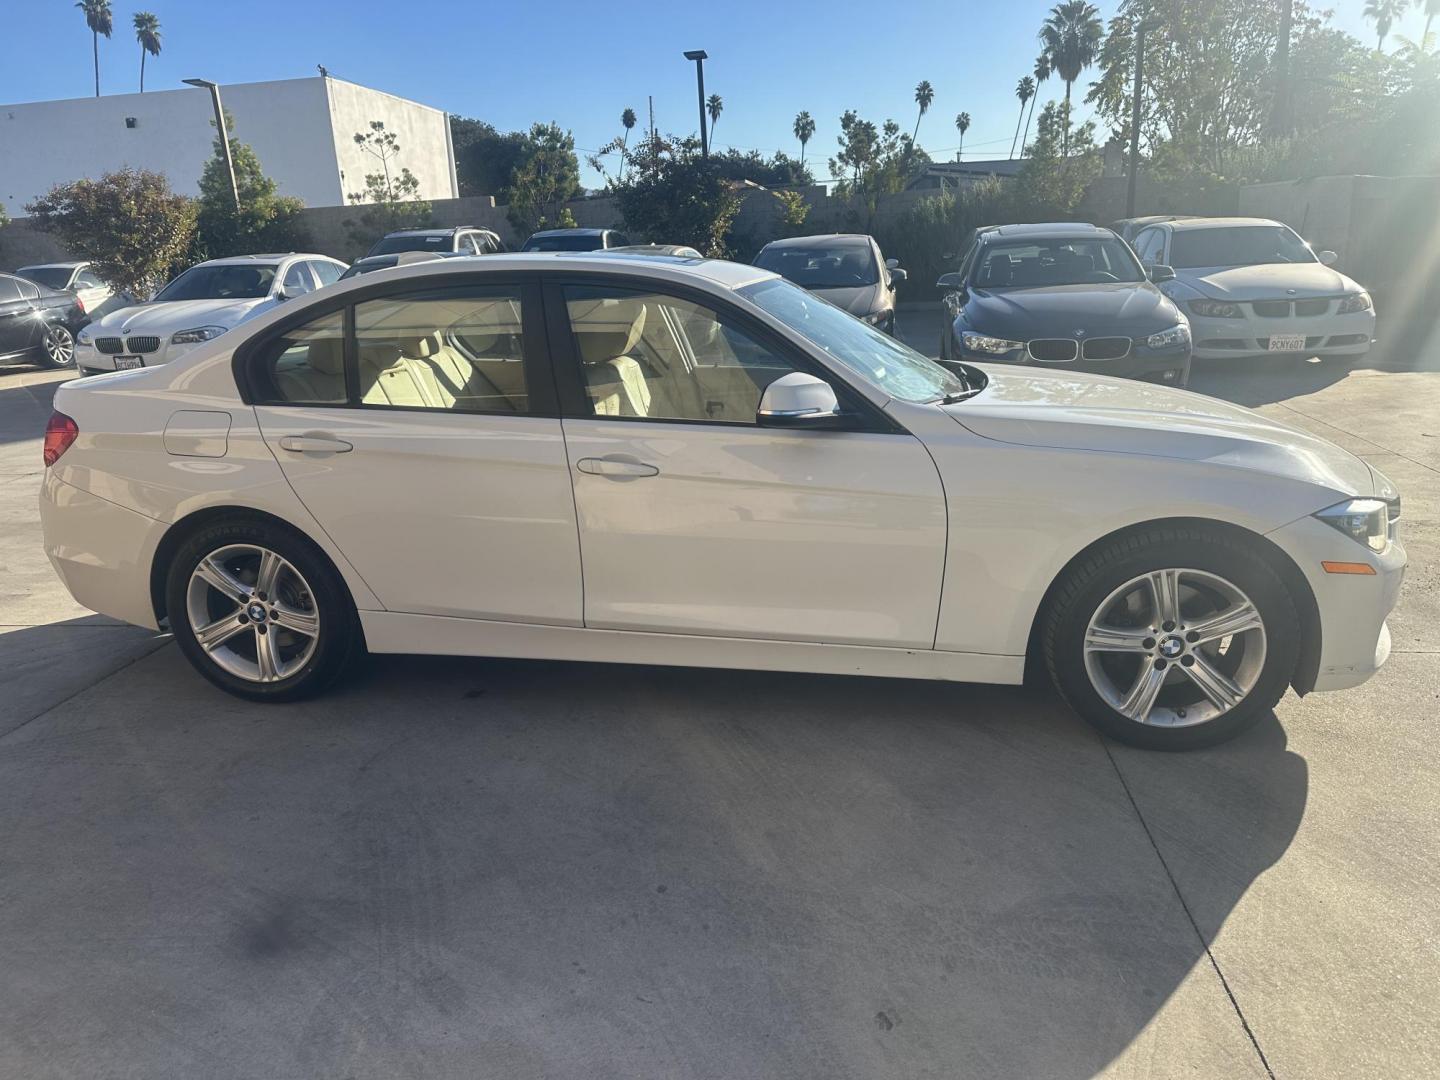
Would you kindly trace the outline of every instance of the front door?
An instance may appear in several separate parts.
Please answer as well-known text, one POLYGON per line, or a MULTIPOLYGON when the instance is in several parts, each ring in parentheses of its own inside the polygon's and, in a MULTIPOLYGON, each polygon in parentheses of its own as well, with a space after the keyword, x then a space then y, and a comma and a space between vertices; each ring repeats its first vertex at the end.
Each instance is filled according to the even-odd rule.
POLYGON ((580 530, 586 627, 915 648, 933 648, 944 560, 946 511, 938 472, 921 442, 880 422, 856 418, 855 430, 804 431, 756 426, 756 407, 768 383, 806 363, 735 313, 679 295, 573 283, 547 292, 553 328, 568 323, 569 335, 554 343, 566 413, 564 428, 580 530))
POLYGON ((387 609, 414 613, 575 626, 581 623, 581 584, 574 509, 560 421, 553 413, 553 383, 543 365, 543 327, 528 289, 518 285, 410 286, 409 290, 361 302, 285 330, 244 357, 247 380, 262 431, 293 489, 387 609))

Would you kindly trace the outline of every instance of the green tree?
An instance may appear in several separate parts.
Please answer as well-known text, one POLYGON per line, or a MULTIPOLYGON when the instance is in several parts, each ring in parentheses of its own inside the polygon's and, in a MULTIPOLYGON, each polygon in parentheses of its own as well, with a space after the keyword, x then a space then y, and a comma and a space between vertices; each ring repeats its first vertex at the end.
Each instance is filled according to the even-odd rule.
POLYGON ((301 213, 304 204, 297 198, 279 195, 276 182, 264 174, 260 161, 252 148, 235 137, 233 119, 227 115, 227 127, 231 135, 229 142, 240 206, 237 212, 223 153, 223 146, 218 133, 213 141, 213 153, 202 171, 197 219, 198 245, 205 259, 271 251, 305 250, 311 244, 301 213))
POLYGON ((627 107, 621 113, 621 121, 624 132, 622 137, 620 151, 623 170, 628 159, 628 138, 630 133, 639 121, 633 108, 627 107))
POLYGON ((1037 137, 1031 148, 1030 155, 1015 181, 1017 202, 1033 220, 1064 219, 1072 215, 1088 187, 1101 174, 1102 162, 1094 142, 1095 123, 1088 122, 1072 130, 1066 102, 1050 102, 1042 109, 1037 125, 1037 137))
POLYGON ((790 158, 781 151, 768 158, 756 150, 742 151, 731 148, 721 153, 711 153, 711 157, 723 178, 738 181, 750 181, 765 187, 774 188, 808 186, 814 183, 813 175, 798 160, 790 158))
POLYGON ((1364 17, 1375 24, 1377 35, 1376 52, 1383 52, 1383 45, 1391 30, 1393 24, 1403 13, 1408 6, 1408 0, 1365 0, 1364 17))
POLYGON ((957 162, 963 160, 963 140, 966 133, 971 125, 971 118, 968 112, 962 112, 956 116, 955 125, 959 135, 959 145, 957 148, 957 162))
POLYGON ((1026 112, 1026 105, 1036 94, 1036 84, 1034 79, 1027 75, 1018 82, 1015 93, 1020 103, 1020 107, 1015 134, 1012 138, 1012 149, 1009 156, 1012 160, 1015 154, 1016 144, 1020 137, 1020 128, 1026 112))
POLYGON ((723 99, 717 94, 711 93, 706 102, 706 108, 710 121, 710 134, 712 143, 714 129, 723 110, 723 99))
POLYGON ((630 172, 611 187, 628 230, 642 238, 657 243, 689 245, 712 257, 726 256, 728 233, 742 202, 736 183, 723 177, 714 159, 702 158, 698 137, 671 138, 646 140, 634 155, 630 172))
POLYGON ((109 0, 78 0, 75 6, 83 11, 87 25, 92 33, 92 49, 94 61, 95 96, 100 97, 100 90, 98 56, 98 36, 111 37, 113 30, 113 16, 109 0))
POLYGON ((455 153, 458 184, 461 196, 493 195, 502 203, 516 166, 523 155, 526 145, 526 135, 522 132, 502 133, 486 121, 452 116, 450 122, 455 153))
POLYGON ((431 221, 431 204, 419 198, 420 179, 398 161, 402 149, 395 134, 386 130, 383 121, 371 121, 367 131, 357 133, 352 137, 357 146, 379 163, 379 171, 365 174, 363 191, 349 193, 349 200, 364 207, 357 219, 346 220, 346 225, 352 242, 358 250, 363 250, 378 236, 401 229, 424 227, 431 221))
POLYGON ((37 227, 56 236, 77 258, 90 262, 95 273, 116 291, 145 296, 164 281, 172 267, 190 250, 195 234, 196 202, 172 191, 164 174, 127 168, 103 175, 99 180, 85 179, 55 187, 26 207, 37 227))
POLYGON ((926 80, 922 80, 915 88, 914 97, 918 110, 916 124, 911 138, 912 144, 918 140, 918 128, 921 120, 932 104, 935 96, 932 85, 926 80))
MULTIPOLYGON (((1103 30, 1098 9, 1085 0, 1065 0, 1053 8, 1043 25, 1039 35, 1043 51, 1051 67, 1065 83, 1065 109, 1062 115, 1067 122, 1070 116, 1071 89, 1074 82, 1097 58, 1103 36, 1103 30)), ((1068 129, 1062 140, 1061 158, 1069 156, 1068 129)))
POLYGON ((132 19, 137 42, 141 49, 141 58, 139 88, 142 94, 144 91, 145 66, 147 55, 158 57, 162 51, 161 28, 157 16, 148 12, 137 12, 132 19))
POLYGON ((1430 48, 1429 42, 1432 23, 1435 17, 1440 14, 1440 0, 1420 0, 1426 19, 1419 44, 1422 50, 1430 48))
POLYGON ((795 118, 792 128, 793 133, 799 142, 801 150, 799 161, 803 167, 807 143, 815 133, 816 125, 808 111, 801 111, 795 118))
POLYGON ((547 124, 535 123, 526 137, 526 144, 513 173, 507 192, 507 218, 519 234, 524 235, 543 227, 566 227, 559 223, 564 203, 580 194, 579 165, 572 134, 553 123, 547 124))

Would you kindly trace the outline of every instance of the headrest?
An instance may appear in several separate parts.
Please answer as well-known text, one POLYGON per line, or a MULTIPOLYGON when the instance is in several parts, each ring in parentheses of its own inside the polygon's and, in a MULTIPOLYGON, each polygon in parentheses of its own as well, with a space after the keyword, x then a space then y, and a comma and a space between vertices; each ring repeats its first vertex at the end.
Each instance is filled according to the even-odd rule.
POLYGON ((570 302, 569 309, 572 323, 576 328, 576 334, 582 362, 588 364, 602 364, 630 352, 641 341, 646 321, 646 305, 638 299, 605 299, 570 302))
POLYGON ((320 338, 310 342, 308 346, 308 364, 311 369, 322 375, 337 376, 343 374, 343 340, 338 338, 320 338))
POLYGON ((409 357, 423 358, 434 355, 438 350, 438 343, 433 334, 429 335, 409 334, 398 337, 397 344, 402 355, 409 357))

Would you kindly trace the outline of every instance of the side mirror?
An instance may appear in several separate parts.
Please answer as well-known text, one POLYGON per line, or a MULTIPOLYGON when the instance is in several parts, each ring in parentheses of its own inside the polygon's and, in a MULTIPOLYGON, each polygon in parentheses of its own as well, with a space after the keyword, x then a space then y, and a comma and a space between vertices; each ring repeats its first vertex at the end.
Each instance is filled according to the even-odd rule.
POLYGON ((886 268, 893 271, 899 267, 899 260, 896 258, 890 258, 885 260, 886 268))
POLYGON ((908 279, 908 273, 903 269, 897 267, 890 269, 891 288, 893 289, 897 284, 904 282, 908 279))
POLYGON ((770 383, 763 392, 756 414, 756 421, 760 426, 781 427, 831 427, 840 416, 838 399, 829 383, 803 372, 792 372, 770 383))
POLYGON ((1326 249, 1318 252, 1317 257, 1320 263, 1326 266, 1332 266, 1338 259, 1337 253, 1332 250, 1326 249))
POLYGON ((1148 270, 1148 278, 1156 284, 1174 280, 1176 276, 1174 269, 1168 265, 1156 263, 1150 266, 1148 270))
POLYGON ((281 302, 289 300, 293 298, 292 294, 289 290, 282 286, 276 290, 275 295, 276 300, 281 302))
POLYGON ((959 272, 949 272, 941 275, 936 282, 936 288, 944 291, 961 292, 965 289, 963 277, 959 272))

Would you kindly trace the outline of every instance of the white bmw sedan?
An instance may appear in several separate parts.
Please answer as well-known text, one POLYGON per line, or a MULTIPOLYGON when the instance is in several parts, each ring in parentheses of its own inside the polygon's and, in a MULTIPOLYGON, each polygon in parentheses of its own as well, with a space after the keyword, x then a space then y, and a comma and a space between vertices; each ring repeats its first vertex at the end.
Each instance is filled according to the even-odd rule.
POLYGON ((252 700, 289 700, 330 686, 362 650, 765 669, 1017 684, 1033 655, 1080 714, 1117 739, 1172 750, 1230 738, 1270 709, 1289 685, 1301 693, 1356 686, 1389 654, 1387 623, 1404 568, 1395 488, 1362 460, 1320 438, 1202 395, 1102 377, 966 365, 959 376, 766 270, 718 261, 522 255, 414 264, 341 284, 266 313, 166 366, 75 381, 59 388, 46 437, 42 512, 48 555, 75 597, 91 609, 153 629, 167 625, 198 671, 221 688, 252 700))
POLYGON ((119 308, 90 323, 76 337, 76 363, 82 375, 162 365, 263 311, 339 280, 347 265, 323 255, 292 254, 236 256, 199 263, 174 278, 147 303, 119 308))
POLYGON ((1184 311, 1190 321, 1194 360, 1265 354, 1298 356, 1359 357, 1369 352, 1377 323, 1372 300, 1366 289, 1331 267, 1335 252, 1317 252, 1289 227, 1273 220, 1250 218, 1182 218, 1151 224, 1136 235, 1133 247, 1164 293, 1184 311), (1173 270, 1173 280, 1153 272, 1156 265, 1173 270))

